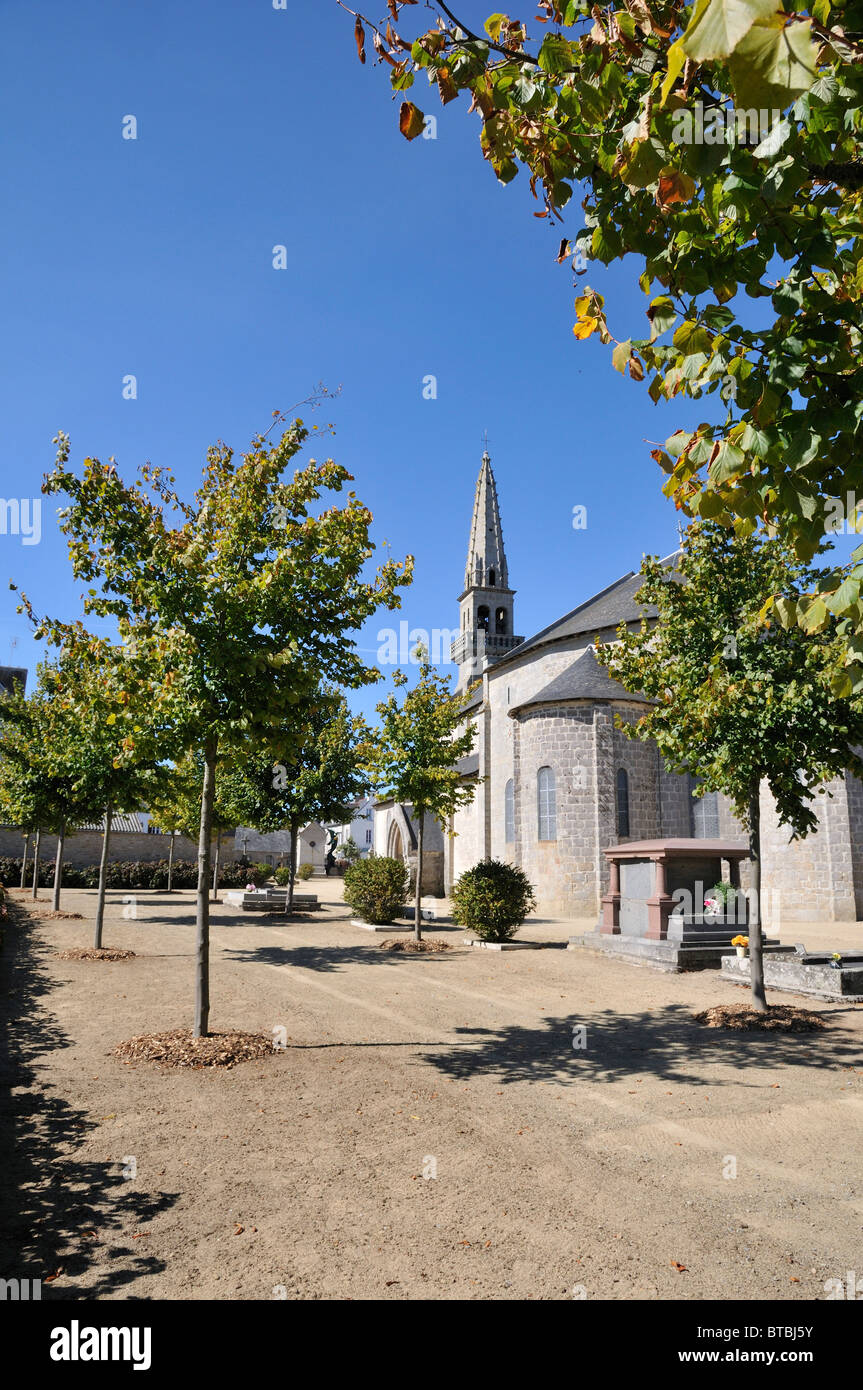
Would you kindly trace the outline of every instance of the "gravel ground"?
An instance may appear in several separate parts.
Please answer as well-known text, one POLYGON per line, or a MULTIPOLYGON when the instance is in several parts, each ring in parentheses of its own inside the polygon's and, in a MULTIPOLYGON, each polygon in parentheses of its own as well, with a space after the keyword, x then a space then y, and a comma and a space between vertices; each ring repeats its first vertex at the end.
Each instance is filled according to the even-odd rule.
MULTIPOLYGON (((121 962, 58 959, 55 952, 89 946, 95 893, 69 890, 62 906, 84 920, 23 920, 15 907, 0 962, 3 1004, 11 1020, 9 1055, 2 1058, 0 1276, 43 1277, 45 1298, 288 1299, 824 1299, 824 1281, 863 1268, 863 1010, 777 994, 776 1002, 803 1003, 828 1021, 823 1033, 789 1035, 728 1033, 696 1024, 693 1012, 746 997, 714 972, 671 977, 581 951, 471 952, 456 929, 432 933, 456 948, 436 955, 380 951, 379 938, 351 927, 335 881, 313 881, 311 888, 332 900, 322 912, 289 922, 243 914, 223 904, 213 908, 211 1026, 271 1034, 285 1049, 229 1069, 170 1068, 110 1055, 122 1040, 192 1024, 194 895, 110 893, 104 944, 137 953, 121 962), (573 1048, 574 1027, 586 1026, 586 1047, 573 1048)), ((791 928, 788 939, 849 947, 863 927, 791 928)), ((521 935, 562 946, 570 933, 590 924, 534 922, 521 935)))

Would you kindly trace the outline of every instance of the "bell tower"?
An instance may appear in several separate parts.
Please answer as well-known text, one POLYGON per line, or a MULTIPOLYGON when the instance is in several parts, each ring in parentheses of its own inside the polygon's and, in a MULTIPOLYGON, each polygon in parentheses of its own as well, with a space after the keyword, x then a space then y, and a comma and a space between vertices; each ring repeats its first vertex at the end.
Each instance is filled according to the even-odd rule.
POLYGON ((460 614, 460 631, 451 648, 451 659, 459 665, 458 689, 462 690, 480 676, 486 664, 497 660, 523 641, 523 637, 514 635, 514 590, 509 587, 507 566, 496 486, 487 449, 483 454, 476 487, 463 591, 459 596, 460 614))

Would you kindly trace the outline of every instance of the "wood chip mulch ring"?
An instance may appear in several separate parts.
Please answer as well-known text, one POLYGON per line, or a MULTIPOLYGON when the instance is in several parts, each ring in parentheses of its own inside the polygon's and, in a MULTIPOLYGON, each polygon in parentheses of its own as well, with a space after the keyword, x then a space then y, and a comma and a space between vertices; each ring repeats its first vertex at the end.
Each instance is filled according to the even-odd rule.
POLYGON ((29 915, 34 918, 40 920, 84 920, 83 914, 75 912, 70 912, 47 910, 42 910, 36 909, 28 909, 29 915))
POLYGON ((750 1004, 723 1004, 714 1006, 694 1015, 695 1020, 712 1028, 758 1031, 811 1032, 823 1030, 826 1026, 826 1020, 819 1014, 801 1007, 789 1004, 771 1004, 766 1013, 756 1012, 750 1004))
POLYGON ((415 939, 389 938, 379 942, 379 949, 412 953, 437 953, 452 950, 452 946, 449 942, 441 940, 420 940, 418 943, 415 939))
POLYGON ((189 1029, 175 1029, 164 1033, 138 1036, 120 1043, 111 1052, 125 1062, 154 1061, 166 1066, 195 1068, 214 1067, 230 1068, 241 1062, 261 1059, 274 1053, 273 1037, 264 1034, 234 1031, 215 1033, 197 1039, 189 1029))
POLYGON ((111 948, 71 948, 55 953, 56 957, 63 960, 85 960, 113 962, 122 961, 136 958, 136 952, 111 948))

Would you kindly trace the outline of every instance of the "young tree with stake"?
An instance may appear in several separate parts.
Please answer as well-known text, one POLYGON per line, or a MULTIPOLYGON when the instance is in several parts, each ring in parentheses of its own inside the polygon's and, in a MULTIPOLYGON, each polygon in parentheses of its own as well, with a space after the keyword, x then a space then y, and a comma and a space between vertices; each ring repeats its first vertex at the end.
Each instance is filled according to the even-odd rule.
MULTIPOLYGON (((425 818, 430 815, 444 828, 449 817, 459 808, 473 801, 477 784, 462 780, 455 763, 472 752, 476 726, 465 723, 465 709, 473 688, 458 696, 449 691, 449 679, 438 674, 428 662, 426 653, 421 648, 418 681, 412 689, 405 688, 401 704, 395 694, 376 707, 381 720, 373 753, 378 794, 410 805, 417 830, 417 856, 415 890, 415 940, 421 941, 421 905, 425 818)), ((396 687, 407 687, 407 676, 397 670, 392 678, 396 687)))
POLYGON ((375 680, 379 674, 362 663, 352 635, 380 607, 398 607, 398 588, 410 579, 411 562, 386 562, 370 580, 363 575, 374 549, 370 536, 371 514, 351 491, 340 508, 333 500, 352 479, 347 470, 331 460, 309 462, 284 481, 309 433, 298 419, 284 429, 276 443, 259 434, 240 458, 223 442, 210 447, 199 488, 190 501, 180 497, 174 478, 164 469, 143 465, 135 482, 125 483, 113 462, 86 459, 80 476, 70 466, 69 438, 60 435, 56 467, 42 486, 48 495, 65 494, 70 503, 61 516, 75 576, 98 584, 85 599, 85 611, 117 619, 123 640, 144 640, 161 651, 161 668, 151 696, 177 743, 201 754, 203 769, 198 858, 194 1036, 205 1036, 209 1029, 209 897, 212 827, 218 756, 239 745, 261 742, 323 678, 350 689, 375 680))

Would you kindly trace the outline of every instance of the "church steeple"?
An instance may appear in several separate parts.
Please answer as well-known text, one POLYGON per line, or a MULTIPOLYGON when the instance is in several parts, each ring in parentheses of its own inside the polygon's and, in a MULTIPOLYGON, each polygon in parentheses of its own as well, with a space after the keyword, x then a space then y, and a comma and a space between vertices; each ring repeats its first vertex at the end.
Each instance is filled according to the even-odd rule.
POLYGON ((473 586, 508 587, 508 577, 496 485, 487 450, 483 455, 476 488, 465 576, 465 590, 473 586))
POLYGON ((462 689, 479 676, 486 664, 497 660, 524 640, 513 633, 513 608, 514 590, 510 589, 496 485, 487 448, 483 454, 476 486, 463 592, 460 596, 460 632, 451 649, 451 659, 459 665, 458 689, 462 689))

